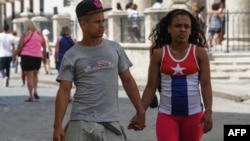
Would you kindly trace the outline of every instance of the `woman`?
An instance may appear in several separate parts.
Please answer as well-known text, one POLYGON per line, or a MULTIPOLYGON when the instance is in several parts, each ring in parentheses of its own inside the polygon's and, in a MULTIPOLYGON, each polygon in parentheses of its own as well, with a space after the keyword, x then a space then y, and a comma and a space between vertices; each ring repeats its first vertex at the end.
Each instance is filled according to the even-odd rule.
MULTIPOLYGON (((146 87, 143 93, 142 100, 145 109, 147 109, 154 97, 157 88, 159 88, 160 96, 160 102, 158 108, 158 113, 156 123, 156 132, 158 141, 200 141, 203 134, 209 132, 212 128, 212 91, 210 79, 210 69, 208 56, 206 51, 204 48, 206 45, 206 40, 202 29, 193 15, 185 10, 181 9, 178 9, 171 11, 164 17, 161 20, 156 26, 156 27, 150 35, 149 38, 153 43, 151 49, 150 63, 148 73, 148 79, 146 87)), ((134 128, 133 122, 128 127, 134 128)))
POLYGON ((221 31, 217 37, 218 43, 218 45, 221 45, 223 40, 224 40, 223 37, 224 39, 225 29, 225 16, 226 12, 225 9, 226 11, 225 6, 225 2, 221 2, 223 1, 219 2, 219 10, 218 10, 220 17, 221 27, 221 31))
POLYGON ((55 56, 56 68, 59 72, 61 63, 63 57, 65 53, 69 49, 74 45, 76 41, 71 35, 71 28, 68 26, 63 26, 61 30, 60 36, 57 41, 55 47, 55 56))
POLYGON ((46 57, 46 48, 45 39, 44 39, 42 34, 38 31, 33 22, 28 20, 24 23, 25 27, 25 30, 20 39, 18 47, 15 53, 15 58, 16 60, 19 54, 21 57, 21 67, 25 74, 27 78, 27 85, 29 93, 29 98, 25 101, 29 102, 33 102, 33 98, 38 99, 39 99, 38 92, 37 94, 38 76, 38 72, 41 66, 42 60, 45 61, 46 57))
POLYGON ((198 18, 197 16, 198 20, 199 24, 200 22, 200 25, 205 32, 206 21, 204 16, 205 8, 206 7, 202 6, 198 9, 197 14, 198 18))
POLYGON ((213 43, 215 35, 217 34, 216 45, 220 45, 221 43, 221 34, 222 30, 221 19, 224 16, 222 12, 221 14, 219 7, 220 9, 220 7, 219 3, 215 3, 212 5, 212 9, 209 22, 209 31, 208 29, 209 35, 208 39, 209 47, 213 47, 213 43))

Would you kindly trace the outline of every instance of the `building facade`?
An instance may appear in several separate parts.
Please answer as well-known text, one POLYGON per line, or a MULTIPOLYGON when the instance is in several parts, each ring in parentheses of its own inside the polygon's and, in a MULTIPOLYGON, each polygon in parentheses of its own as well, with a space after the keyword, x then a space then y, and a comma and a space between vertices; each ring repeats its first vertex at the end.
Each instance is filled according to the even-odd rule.
MULTIPOLYGON (((155 0, 134 0, 132 1, 138 5, 138 9, 141 21, 140 20, 142 38, 142 42, 133 43, 127 40, 128 34, 126 28, 127 14, 125 10, 125 5, 131 0, 101 0, 104 7, 113 7, 112 11, 105 12, 107 33, 110 39, 119 42, 126 52, 135 66, 141 66, 139 67, 131 67, 131 74, 138 74, 134 77, 139 84, 142 79, 142 84, 147 83, 144 81, 147 76, 147 69, 149 61, 149 48, 151 44, 147 38, 153 28, 162 16, 163 16, 170 10, 176 8, 184 8, 190 11, 195 11, 196 7, 202 5, 206 7, 206 12, 209 13, 211 6, 214 2, 218 2, 221 0, 163 0, 163 9, 152 9, 150 8, 154 1, 155 0), (120 2, 124 11, 118 11, 116 8, 116 3, 120 2)), ((41 31, 44 27, 51 31, 50 40, 53 48, 54 44, 59 35, 60 29, 63 25, 70 25, 73 31, 73 35, 77 40, 81 39, 81 31, 75 15, 75 10, 76 4, 81 0, 0 0, 0 25, 2 28, 4 24, 11 24, 12 30, 16 30, 19 35, 23 32, 23 22, 29 19, 34 21, 41 31)), ((240 16, 227 18, 227 29, 225 35, 226 39, 221 51, 225 54, 225 47, 232 50, 234 46, 236 50, 240 48, 245 51, 250 51, 250 21, 250 8, 250 0, 226 0, 226 10, 232 13, 241 13, 240 16), (236 42, 241 44, 235 44, 236 42)))
MULTIPOLYGON (((50 37, 54 42, 55 38, 58 34, 58 30, 61 24, 70 24, 73 29, 74 34, 79 40, 79 33, 76 32, 79 27, 77 27, 77 20, 75 17, 75 7, 79 0, 0 0, 0 10, 2 14, 0 14, 0 25, 2 28, 5 23, 11 25, 11 29, 17 31, 19 36, 23 30, 23 26, 22 24, 25 20, 30 19, 34 21, 37 25, 39 29, 47 28, 47 29, 51 30, 54 35, 51 34, 50 37), (55 24, 59 24, 59 26, 53 25, 55 24)), ((200 0, 163 0, 163 8, 168 9, 172 6, 176 5, 177 6, 185 5, 190 8, 193 2, 201 3, 200 0)), ((132 1, 138 5, 139 16, 144 17, 144 13, 145 9, 151 7, 155 0, 134 0, 132 1)), ((101 0, 104 7, 111 7, 114 9, 111 11, 116 11, 116 3, 120 3, 125 12, 125 5, 132 0, 101 0)))

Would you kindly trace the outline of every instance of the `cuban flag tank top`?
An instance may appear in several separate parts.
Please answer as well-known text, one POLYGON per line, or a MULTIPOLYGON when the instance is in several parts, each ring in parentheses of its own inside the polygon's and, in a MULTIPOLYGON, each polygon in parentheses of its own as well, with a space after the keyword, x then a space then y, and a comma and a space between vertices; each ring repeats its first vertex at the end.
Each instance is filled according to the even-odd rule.
POLYGON ((159 86, 160 92, 160 103, 158 109, 160 113, 164 113, 169 115, 184 116, 192 115, 201 112, 203 108, 203 106, 200 94, 199 81, 199 67, 195 56, 195 52, 196 46, 191 44, 190 45, 186 54, 182 59, 178 60, 174 58, 171 54, 168 46, 163 46, 163 55, 161 64, 160 69, 160 82, 159 86))

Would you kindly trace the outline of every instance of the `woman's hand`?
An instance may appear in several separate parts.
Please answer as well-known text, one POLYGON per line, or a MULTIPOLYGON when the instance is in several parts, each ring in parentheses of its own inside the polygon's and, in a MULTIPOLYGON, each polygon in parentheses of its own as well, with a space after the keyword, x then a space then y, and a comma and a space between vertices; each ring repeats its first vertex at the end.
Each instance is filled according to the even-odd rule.
POLYGON ((205 111, 203 116, 201 120, 201 124, 204 124, 203 132, 206 133, 212 130, 213 125, 212 116, 212 110, 210 109, 211 110, 207 110, 205 111))
POLYGON ((145 117, 144 119, 145 115, 146 114, 142 115, 137 114, 130 120, 130 124, 128 125, 128 129, 134 129, 135 131, 142 130, 145 128, 145 117))

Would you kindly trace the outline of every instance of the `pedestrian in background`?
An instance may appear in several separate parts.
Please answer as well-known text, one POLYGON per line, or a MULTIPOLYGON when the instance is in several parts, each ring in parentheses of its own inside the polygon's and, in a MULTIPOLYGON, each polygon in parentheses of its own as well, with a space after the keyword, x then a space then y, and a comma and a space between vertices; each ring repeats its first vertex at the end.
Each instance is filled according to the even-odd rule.
POLYGON ((15 50, 15 37, 10 33, 9 32, 9 25, 7 24, 5 24, 3 28, 3 32, 0 33, 0 71, 4 80, 3 86, 7 87, 9 86, 10 70, 11 61, 13 60, 13 53, 15 50))
POLYGON ((45 61, 46 57, 46 45, 45 40, 43 37, 42 33, 38 31, 36 27, 32 21, 29 20, 24 23, 25 29, 20 39, 18 47, 15 53, 15 59, 17 59, 19 54, 21 58, 21 65, 22 69, 27 77, 27 86, 29 94, 28 100, 24 100, 28 102, 33 102, 33 98, 38 99, 39 99, 38 92, 37 94, 38 76, 38 72, 41 66, 42 61, 45 61))
MULTIPOLYGON (((12 52, 14 53, 18 45, 20 37, 18 37, 16 31, 12 31, 12 35, 13 35, 15 39, 14 43, 15 41, 14 46, 14 50, 12 52)), ((15 62, 13 60, 15 59, 12 59, 11 64, 11 68, 15 68, 15 74, 17 69, 15 62)), ((13 53, 13 55, 14 55, 14 54, 13 53)))
POLYGON ((218 12, 220 13, 219 16, 220 14, 221 27, 221 31, 217 37, 218 43, 218 45, 221 45, 223 40, 224 40, 225 28, 225 15, 226 17, 225 13, 226 15, 225 2, 223 2, 223 0, 220 1, 222 2, 219 2, 219 7, 218 12))
POLYGON ((128 40, 132 42, 135 42, 135 36, 132 30, 132 14, 133 8, 132 10, 133 2, 132 0, 131 2, 127 3, 125 9, 126 7, 127 16, 128 20, 127 21, 127 26, 128 40))
POLYGON ((152 6, 153 9, 159 9, 163 8, 162 4, 162 0, 155 0, 155 1, 152 6))
MULTIPOLYGON (((54 55, 55 59, 55 65, 58 72, 59 72, 61 64, 62 59, 65 53, 76 43, 76 39, 72 37, 71 33, 72 33, 70 26, 68 26, 66 25, 61 28, 60 36, 57 41, 55 47, 55 51, 54 55)), ((70 94, 70 98, 69 102, 73 101, 72 100, 72 98, 70 94)))
MULTIPOLYGON (((20 37, 18 36, 16 31, 12 31, 12 34, 15 38, 15 42, 14 45, 16 51, 17 48, 19 43, 20 37)), ((14 65, 15 71, 15 73, 17 73, 19 64, 15 62, 14 61, 14 53, 13 56, 13 60, 12 60, 14 65)), ((14 50, 13 53, 15 52, 14 50)))
POLYGON ((45 40, 46 48, 46 61, 44 62, 43 63, 45 71, 45 73, 50 75, 51 73, 50 57, 52 54, 52 50, 49 44, 49 37, 48 37, 50 33, 48 29, 44 29, 42 32, 45 40))
MULTIPOLYGON (((13 54, 13 61, 15 65, 15 73, 19 72, 18 71, 18 67, 20 66, 21 62, 21 58, 19 55, 17 60, 16 58, 16 62, 14 62, 15 58, 13 54)), ((20 37, 18 36, 17 35, 16 31, 13 31, 12 34, 14 35, 15 39, 15 51, 17 48, 19 43, 20 37)), ((24 72, 21 68, 21 74, 22 86, 25 86, 26 81, 26 77, 24 72)))
POLYGON ((60 32, 60 36, 57 40, 56 42, 55 49, 54 57, 55 57, 56 68, 59 72, 60 68, 61 62, 64 55, 76 42, 76 41, 71 35, 72 31, 71 33, 71 29, 68 25, 62 27, 60 32))
POLYGON ((137 11, 138 7, 137 4, 134 3, 132 6, 131 14, 131 18, 132 30, 133 33, 136 38, 135 39, 136 42, 140 42, 141 40, 141 38, 140 27, 141 29, 140 25, 140 21, 139 12, 137 11))
POLYGON ((208 43, 209 47, 213 47, 213 42, 215 39, 216 45, 218 45, 222 42, 219 41, 221 41, 220 37, 222 30, 221 19, 223 15, 220 11, 220 7, 219 3, 215 3, 213 4, 212 5, 212 10, 210 14, 209 20, 208 33, 209 31, 208 43), (219 38, 215 38, 215 36, 217 37, 219 38))
POLYGON ((116 9, 119 11, 123 11, 123 9, 121 5, 122 4, 118 2, 117 4, 116 2, 116 9))
POLYGON ((98 0, 81 0, 76 7, 76 13, 80 27, 81 26, 83 38, 65 53, 62 61, 61 66, 57 80, 60 84, 57 94, 55 104, 55 114, 53 140, 56 141, 62 140, 69 141, 77 141, 81 140, 92 141, 97 141, 101 140, 106 141, 125 141, 125 133, 119 122, 118 93, 118 75, 128 96, 136 109, 137 117, 130 120, 134 122, 134 128, 141 131, 144 127, 145 119, 145 112, 142 104, 137 86, 134 79, 131 74, 129 69, 132 65, 125 52, 119 44, 113 41, 102 38, 105 30, 105 20, 103 12, 113 9, 111 8, 103 8, 101 2, 98 0), (62 126, 65 112, 66 112, 70 93, 72 86, 72 82, 74 82, 76 89, 74 96, 70 118, 65 131, 62 126))
POLYGON ((200 24, 201 27, 204 31, 205 33, 206 29, 205 30, 206 27, 206 20, 204 15, 205 13, 204 14, 205 10, 205 8, 206 7, 202 6, 197 10, 197 19, 200 24))
POLYGON ((210 68, 208 55, 204 47, 206 46, 206 39, 203 30, 197 25, 199 24, 194 16, 186 10, 180 9, 176 9, 171 11, 164 17, 160 21, 153 30, 149 37, 152 42, 150 61, 148 72, 148 78, 146 87, 143 93, 142 100, 145 110, 150 105, 154 97, 157 88, 159 88, 160 96, 160 102, 158 108, 158 113, 156 121, 156 133, 158 141, 201 141, 203 133, 209 132, 212 128, 212 92, 210 76, 210 68))

